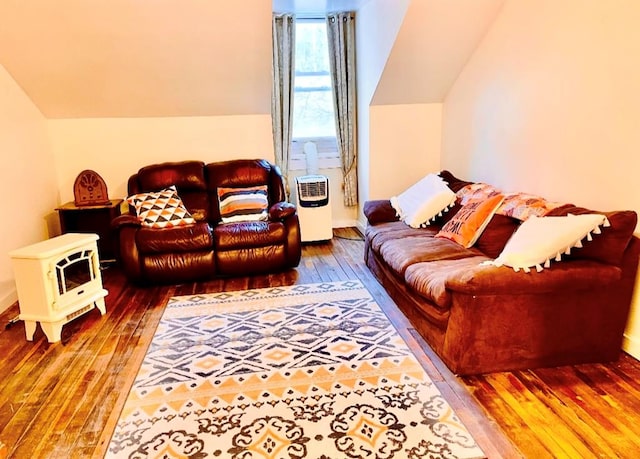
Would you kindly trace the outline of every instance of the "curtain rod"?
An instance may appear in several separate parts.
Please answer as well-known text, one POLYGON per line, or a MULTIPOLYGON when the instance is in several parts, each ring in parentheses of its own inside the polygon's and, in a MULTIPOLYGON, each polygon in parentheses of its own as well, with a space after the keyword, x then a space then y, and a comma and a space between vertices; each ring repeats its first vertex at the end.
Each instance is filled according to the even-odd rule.
POLYGON ((274 11, 273 13, 278 15, 283 14, 289 14, 293 15, 298 19, 317 19, 324 20, 329 14, 344 13, 355 13, 354 11, 334 12, 336 11, 318 12, 302 12, 298 13, 296 12, 274 11))

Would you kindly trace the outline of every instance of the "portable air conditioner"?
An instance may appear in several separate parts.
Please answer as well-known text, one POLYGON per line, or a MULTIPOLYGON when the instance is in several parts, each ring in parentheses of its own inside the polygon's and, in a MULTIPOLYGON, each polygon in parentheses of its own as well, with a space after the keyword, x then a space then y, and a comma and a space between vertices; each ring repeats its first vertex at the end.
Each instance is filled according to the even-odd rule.
POLYGON ((296 185, 301 238, 302 242, 321 241, 329 240, 333 238, 331 208, 329 201, 329 184, 328 177, 320 175, 304 175, 296 178, 296 185))

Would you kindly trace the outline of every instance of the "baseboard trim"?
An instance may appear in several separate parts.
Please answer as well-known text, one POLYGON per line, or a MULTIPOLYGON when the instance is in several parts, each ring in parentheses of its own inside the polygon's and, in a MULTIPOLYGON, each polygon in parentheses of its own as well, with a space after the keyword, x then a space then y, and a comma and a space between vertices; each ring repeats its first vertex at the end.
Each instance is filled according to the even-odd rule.
POLYGON ((5 294, 5 296, 0 299, 0 313, 4 312, 5 311, 15 303, 18 301, 17 292, 14 288, 13 290, 12 290, 5 294))
POLYGON ((355 227, 357 222, 354 220, 346 219, 344 220, 332 220, 332 228, 342 228, 355 227))
POLYGON ((625 333, 623 337, 622 349, 629 354, 640 361, 640 337, 631 336, 625 333))

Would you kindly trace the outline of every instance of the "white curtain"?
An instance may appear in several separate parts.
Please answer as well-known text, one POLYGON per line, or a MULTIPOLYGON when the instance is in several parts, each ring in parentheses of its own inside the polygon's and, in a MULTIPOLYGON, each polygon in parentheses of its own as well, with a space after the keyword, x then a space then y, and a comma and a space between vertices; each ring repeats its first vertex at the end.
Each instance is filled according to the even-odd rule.
POLYGON ((341 12, 327 15, 327 27, 331 73, 334 91, 334 105, 336 117, 336 131, 338 147, 341 159, 343 175, 344 206, 354 206, 358 205, 357 173, 356 122, 356 73, 355 50, 355 12, 341 12))
POLYGON ((287 198, 289 194, 288 176, 292 126, 293 108, 295 37, 295 16, 288 14, 274 14, 272 20, 272 79, 273 83, 271 106, 273 139, 276 165, 280 168, 285 181, 287 198))

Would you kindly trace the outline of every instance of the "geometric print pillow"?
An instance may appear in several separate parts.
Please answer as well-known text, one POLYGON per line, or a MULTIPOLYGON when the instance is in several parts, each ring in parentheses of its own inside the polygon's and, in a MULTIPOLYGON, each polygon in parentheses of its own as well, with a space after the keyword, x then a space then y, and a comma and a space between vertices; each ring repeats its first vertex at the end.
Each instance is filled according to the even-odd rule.
POLYGON ((225 188, 221 187, 217 189, 221 219, 223 223, 229 223, 243 221, 264 221, 268 220, 268 208, 267 185, 241 188, 225 188))
POLYGON ((175 185, 157 192, 141 193, 127 197, 127 202, 131 205, 135 207, 137 215, 143 226, 154 228, 167 228, 191 224, 195 223, 195 220, 186 208, 177 193, 175 185))
POLYGON ((482 201, 502 193, 500 190, 489 184, 480 182, 467 185, 460 189, 456 194, 458 201, 460 205, 465 205, 471 202, 478 201, 482 201))

